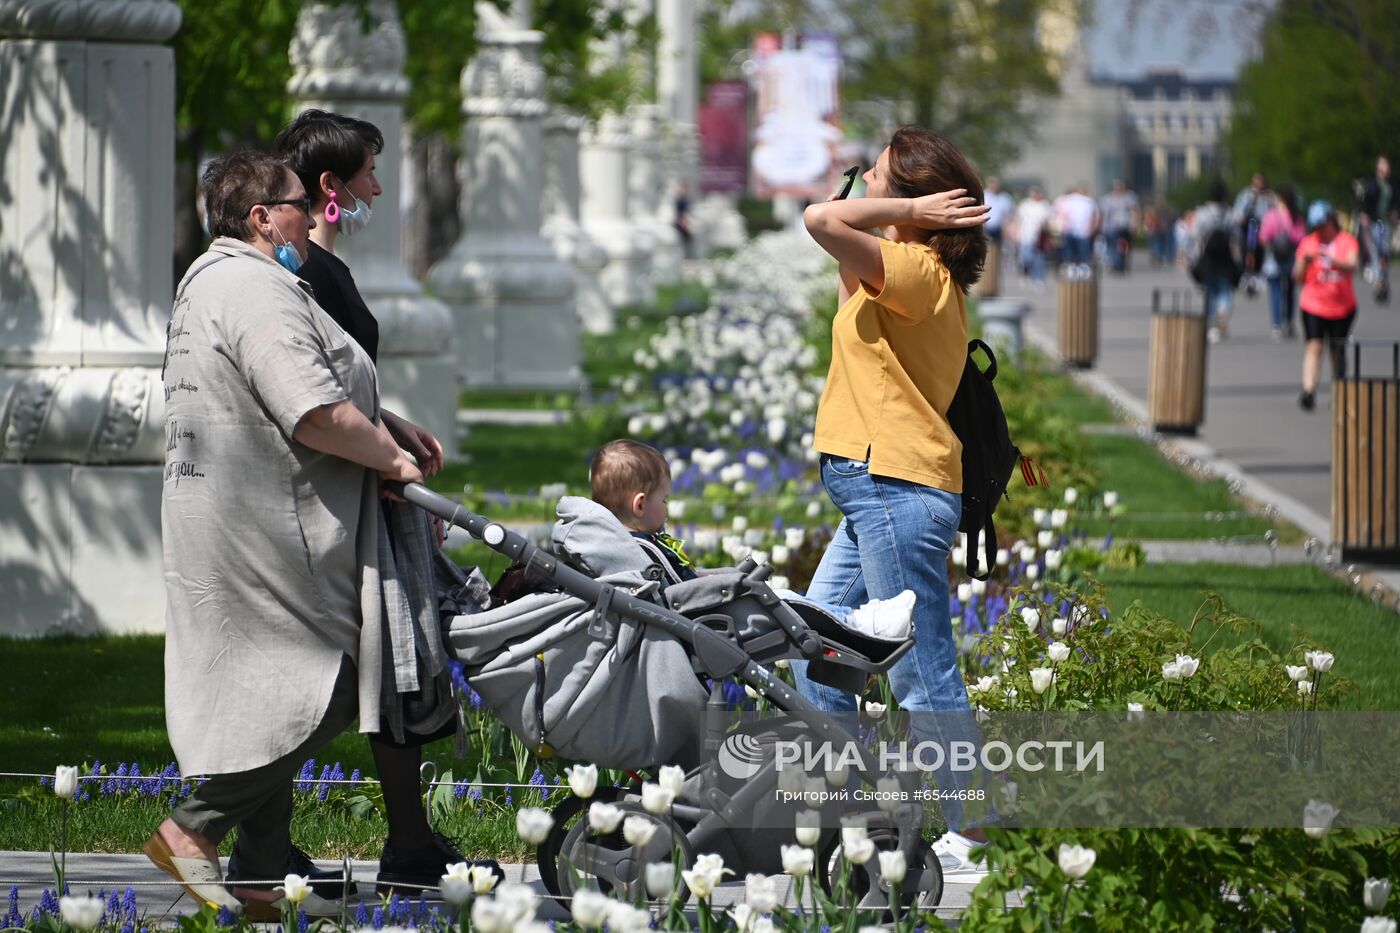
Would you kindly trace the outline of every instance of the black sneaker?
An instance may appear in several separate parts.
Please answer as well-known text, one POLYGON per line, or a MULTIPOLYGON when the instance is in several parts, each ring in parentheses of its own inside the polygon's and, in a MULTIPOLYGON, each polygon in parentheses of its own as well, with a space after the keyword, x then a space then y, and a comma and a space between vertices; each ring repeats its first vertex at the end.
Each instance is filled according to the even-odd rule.
MULTIPOLYGON (((283 874, 297 874, 307 878, 314 893, 325 900, 339 900, 344 896, 354 896, 357 892, 357 884, 352 880, 346 885, 342 880, 342 869, 318 869, 305 852, 293 844, 283 874)), ((242 872, 235 853, 229 857, 225 880, 226 884, 244 887, 258 887, 244 883, 243 879, 262 880, 242 872)))
POLYGON ((405 897, 416 897, 424 890, 436 889, 449 864, 465 862, 469 865, 487 867, 499 882, 504 880, 505 874, 495 860, 468 860, 452 842, 440 833, 434 833, 432 845, 419 848, 401 848, 385 845, 382 851, 376 889, 381 896, 393 896, 396 886, 401 886, 397 893, 405 897))
POLYGON ((1298 403, 1301 409, 1308 412, 1313 411, 1315 406, 1315 397, 1313 392, 1304 391, 1300 393, 1298 403))

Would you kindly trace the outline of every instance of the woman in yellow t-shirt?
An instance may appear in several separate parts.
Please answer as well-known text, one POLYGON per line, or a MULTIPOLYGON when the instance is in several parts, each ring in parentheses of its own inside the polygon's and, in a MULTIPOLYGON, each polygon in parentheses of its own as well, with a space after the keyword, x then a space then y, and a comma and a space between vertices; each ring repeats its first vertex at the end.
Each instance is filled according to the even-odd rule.
MULTIPOLYGON (((832 362, 818 412, 814 446, 821 454, 822 485, 844 516, 808 590, 808 597, 850 607, 913 590, 915 647, 889 671, 891 689, 903 709, 918 712, 965 712, 970 710, 951 630, 947 564, 961 516, 961 446, 945 416, 964 369, 968 345, 965 292, 980 276, 986 253, 981 182, 963 155, 949 141, 919 128, 901 127, 865 178, 868 190, 863 198, 814 204, 806 209, 805 223, 813 238, 840 263, 840 308, 834 320, 832 362), (882 228, 883 238, 866 231, 882 228)), ((855 709, 853 696, 808 680, 805 669, 798 674, 801 691, 828 710, 855 709)))

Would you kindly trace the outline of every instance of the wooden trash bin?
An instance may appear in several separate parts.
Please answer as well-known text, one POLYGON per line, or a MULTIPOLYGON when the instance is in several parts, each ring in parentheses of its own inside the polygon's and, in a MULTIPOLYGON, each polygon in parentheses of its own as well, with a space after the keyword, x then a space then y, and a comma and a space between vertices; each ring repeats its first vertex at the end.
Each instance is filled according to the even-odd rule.
POLYGON ((1001 249, 995 241, 989 239, 987 245, 987 251, 982 273, 978 280, 971 288, 971 294, 980 298, 989 298, 996 297, 999 292, 1000 258, 1001 249))
POLYGON ((1153 289, 1150 331, 1148 402, 1149 419, 1158 432, 1194 436, 1204 420, 1207 347, 1205 316, 1195 291, 1175 289, 1153 289))
POLYGON ((1060 268, 1058 324, 1057 330, 1059 355, 1067 365, 1079 368, 1089 368, 1096 362, 1099 348, 1098 321, 1099 315, 1097 274, 1092 266, 1081 264, 1066 264, 1060 268))
POLYGON ((1333 400, 1331 525, 1333 542, 1340 545, 1343 560, 1358 560, 1377 564, 1400 565, 1400 341, 1352 341, 1346 347, 1349 356, 1346 377, 1334 384, 1333 400), (1389 369, 1389 376, 1367 376, 1362 368, 1364 348, 1378 358, 1389 357, 1381 371, 1389 369))

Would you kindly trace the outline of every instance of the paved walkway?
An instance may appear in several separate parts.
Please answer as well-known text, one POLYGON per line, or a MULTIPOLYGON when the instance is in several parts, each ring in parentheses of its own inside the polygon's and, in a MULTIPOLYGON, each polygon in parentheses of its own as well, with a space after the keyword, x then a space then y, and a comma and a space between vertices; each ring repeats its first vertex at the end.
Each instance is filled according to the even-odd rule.
MULTIPOLYGON (((97 893, 103 886, 109 891, 137 883, 138 904, 152 919, 171 918, 178 913, 193 913, 197 907, 179 888, 169 884, 170 877, 155 867, 144 855, 114 854, 71 854, 67 861, 68 887, 74 894, 97 893)), ((53 885, 53 871, 49 853, 7 851, 0 854, 0 895, 7 895, 12 885, 19 885, 20 909, 27 914, 36 905, 44 888, 53 885)), ((362 901, 370 911, 380 903, 372 892, 377 863, 373 861, 353 861, 352 876, 358 881, 361 889, 350 908, 351 918, 362 901)), ((936 914, 953 924, 969 903, 973 885, 948 883, 936 914)), ((518 863, 503 865, 508 881, 529 883, 544 898, 545 892, 535 865, 518 863)), ((743 884, 742 879, 720 886, 712 902, 725 909, 743 901, 743 884)), ((568 914, 553 900, 545 899, 539 911, 540 918, 546 920, 568 920, 568 914)), ((787 876, 778 878, 784 902, 793 907, 793 893, 787 876)), ((339 869, 339 862, 317 861, 320 868, 339 869)))
MULTIPOLYGON (((1266 290, 1252 299, 1237 291, 1227 339, 1209 348, 1205 423, 1197 439, 1171 442, 1215 473, 1240 480, 1244 495, 1275 506, 1284 516, 1323 542, 1330 541, 1331 391, 1329 366, 1325 365, 1315 412, 1304 413, 1297 404, 1301 381, 1302 340, 1273 342, 1266 290)), ((1153 288, 1190 290, 1198 302, 1200 294, 1186 272, 1175 268, 1154 270, 1143 253, 1134 255, 1133 271, 1125 276, 1105 274, 1101 277, 1100 354, 1097 364, 1083 376, 1084 383, 1115 400, 1133 417, 1145 418, 1151 305, 1153 288)), ((1054 352, 1057 317, 1057 284, 1052 280, 1039 290, 1013 272, 1002 277, 1002 296, 1026 298, 1034 308, 1027 322, 1028 338, 1054 352)), ((1400 302, 1379 307, 1358 275, 1359 312, 1354 334, 1364 340, 1400 340, 1400 302)), ((1389 373, 1389 360, 1372 351, 1364 367, 1389 373)), ((1394 589, 1400 589, 1400 572, 1383 571, 1376 575, 1394 589)))

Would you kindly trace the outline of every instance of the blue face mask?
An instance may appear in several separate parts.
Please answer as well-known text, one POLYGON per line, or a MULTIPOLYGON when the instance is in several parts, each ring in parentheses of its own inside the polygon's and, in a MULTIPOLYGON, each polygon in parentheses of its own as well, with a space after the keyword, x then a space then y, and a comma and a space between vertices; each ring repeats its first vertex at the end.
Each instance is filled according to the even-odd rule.
POLYGON ((280 229, 273 221, 273 227, 284 242, 280 244, 274 244, 274 257, 276 261, 290 272, 296 274, 303 263, 301 256, 285 237, 281 233, 280 229))

